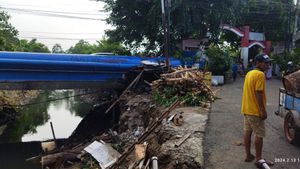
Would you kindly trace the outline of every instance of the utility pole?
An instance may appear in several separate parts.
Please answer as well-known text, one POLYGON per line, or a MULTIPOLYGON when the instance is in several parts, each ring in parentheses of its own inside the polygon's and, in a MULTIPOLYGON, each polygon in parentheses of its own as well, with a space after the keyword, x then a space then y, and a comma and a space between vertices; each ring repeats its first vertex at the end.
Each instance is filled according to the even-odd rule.
POLYGON ((169 23, 170 14, 169 5, 170 4, 169 1, 171 0, 167 0, 168 3, 167 4, 165 8, 165 0, 161 0, 162 14, 162 21, 164 32, 164 54, 166 58, 166 65, 169 71, 170 62, 169 64, 169 44, 170 40, 169 35, 170 37, 169 30, 169 26, 170 28, 169 23), (165 19, 168 18, 168 20, 165 19))
POLYGON ((286 0, 288 1, 287 9, 288 7, 287 12, 288 12, 287 31, 287 35, 286 48, 289 53, 291 48, 291 42, 290 44, 291 40, 291 5, 290 0, 286 0))
POLYGON ((166 45, 167 49, 167 54, 166 58, 168 58, 166 63, 168 68, 169 71, 170 61, 169 63, 170 53, 170 46, 171 42, 170 37, 170 12, 171 4, 171 0, 167 0, 167 47, 166 45))

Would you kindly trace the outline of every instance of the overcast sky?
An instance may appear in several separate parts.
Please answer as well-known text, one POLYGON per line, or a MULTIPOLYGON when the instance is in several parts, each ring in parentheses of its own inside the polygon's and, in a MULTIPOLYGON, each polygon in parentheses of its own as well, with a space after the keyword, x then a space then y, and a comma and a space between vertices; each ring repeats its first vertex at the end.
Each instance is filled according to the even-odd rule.
POLYGON ((103 38, 104 30, 112 28, 102 19, 108 18, 108 14, 102 11, 104 6, 104 2, 98 2, 90 0, 0 0, 0 7, 11 16, 10 22, 19 32, 19 38, 24 39, 29 39, 36 38, 40 42, 44 43, 51 50, 53 45, 56 43, 60 44, 64 50, 66 50, 73 46, 81 39, 83 39, 91 43, 93 43, 103 38))

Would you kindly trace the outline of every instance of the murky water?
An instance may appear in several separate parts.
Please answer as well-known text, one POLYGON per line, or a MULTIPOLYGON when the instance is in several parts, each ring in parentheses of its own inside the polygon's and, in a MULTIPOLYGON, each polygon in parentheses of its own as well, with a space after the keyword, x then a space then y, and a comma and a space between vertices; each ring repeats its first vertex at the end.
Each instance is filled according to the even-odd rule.
POLYGON ((28 168, 32 169, 42 167, 39 165, 26 164, 25 159, 40 154, 41 152, 40 146, 38 142, 30 142, 33 141, 42 141, 53 138, 52 131, 51 132, 50 122, 52 122, 56 138, 67 138, 77 126, 83 117, 92 107, 92 105, 83 103, 78 97, 72 97, 76 93, 72 90, 62 90, 58 91, 42 91, 38 98, 32 100, 31 105, 23 106, 17 109, 20 115, 14 123, 8 125, 5 131, 0 137, 0 167, 1 169, 4 165, 6 169, 15 168, 28 168), (11 153, 3 153, 8 151, 11 153), (51 100, 58 100, 56 101, 49 101, 51 100), (58 99, 63 98, 65 99, 58 99))
POLYGON ((60 91, 42 92, 37 99, 35 99, 30 103, 31 105, 21 107, 16 111, 20 112, 20 115, 14 123, 9 125, 4 133, 0 137, 0 142, 4 143, 36 141, 42 141, 53 138, 50 126, 50 122, 52 122, 55 133, 56 138, 67 138, 77 126, 86 112, 90 110, 92 106, 81 102, 78 97, 71 97, 75 95, 73 90, 64 91, 60 91), (65 99, 58 100, 63 97, 65 99), (55 101, 49 101, 51 100, 57 100, 55 101))

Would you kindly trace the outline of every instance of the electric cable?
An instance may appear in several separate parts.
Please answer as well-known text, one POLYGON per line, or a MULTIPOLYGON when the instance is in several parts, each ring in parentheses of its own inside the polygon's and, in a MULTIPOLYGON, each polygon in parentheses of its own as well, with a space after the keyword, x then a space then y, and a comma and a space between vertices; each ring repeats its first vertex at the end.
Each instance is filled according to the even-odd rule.
POLYGON ((41 37, 27 36, 18 36, 18 38, 20 38, 27 39, 25 38, 32 39, 44 39, 59 40, 99 40, 102 38, 62 38, 48 37, 41 37))
POLYGON ((13 9, 3 8, 4 9, 12 11, 26 13, 32 15, 36 15, 40 16, 40 15, 52 17, 56 17, 65 18, 76 19, 91 20, 102 21, 106 21, 106 19, 100 18, 83 17, 79 16, 69 15, 57 13, 41 12, 36 12, 28 10, 17 10, 13 9))
POLYGON ((80 32, 71 33, 69 32, 41 32, 27 31, 18 31, 21 32, 27 33, 38 34, 77 34, 75 35, 80 34, 101 34, 101 32, 97 32, 99 33, 95 32, 88 33, 80 32))
POLYGON ((8 7, 2 7, 4 6, 0 7, 1 8, 9 10, 21 11, 28 12, 46 13, 62 14, 80 15, 93 15, 91 16, 97 15, 95 16, 104 15, 108 15, 105 13, 90 13, 78 12, 74 12, 58 11, 43 10, 31 9, 20 8, 8 7))

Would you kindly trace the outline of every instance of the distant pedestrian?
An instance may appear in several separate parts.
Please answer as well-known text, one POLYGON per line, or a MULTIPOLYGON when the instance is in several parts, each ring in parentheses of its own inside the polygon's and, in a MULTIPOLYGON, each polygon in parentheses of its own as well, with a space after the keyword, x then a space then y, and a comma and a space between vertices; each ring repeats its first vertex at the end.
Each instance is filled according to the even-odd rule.
POLYGON ((272 79, 272 64, 270 64, 269 68, 266 72, 265 74, 266 76, 267 81, 268 80, 272 79))
POLYGON ((289 61, 287 64, 287 69, 285 73, 284 72, 284 76, 292 73, 295 72, 295 67, 292 61, 289 61))
POLYGON ((235 62, 232 66, 232 76, 234 81, 235 81, 238 73, 238 64, 236 63, 235 62))
POLYGON ((245 68, 243 62, 243 61, 242 59, 239 63, 239 73, 243 78, 245 75, 245 68))
POLYGON ((250 162, 256 159, 256 163, 255 163, 257 167, 261 167, 264 162, 271 166, 274 163, 266 162, 262 157, 262 153, 263 139, 265 136, 265 122, 263 122, 267 119, 266 102, 266 90, 265 88, 266 84, 266 80, 264 72, 268 69, 271 61, 267 54, 260 54, 255 57, 255 68, 247 73, 245 78, 243 90, 242 105, 241 113, 244 115, 244 142, 246 154, 245 162, 250 162), (250 149, 251 151, 251 136, 253 132, 255 135, 255 144, 256 156, 252 155, 250 149))

